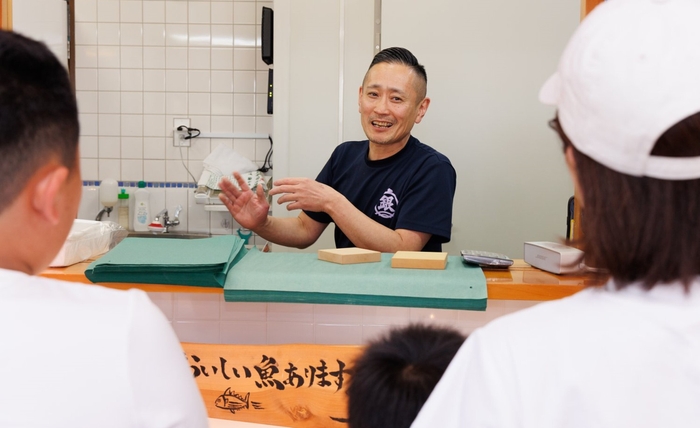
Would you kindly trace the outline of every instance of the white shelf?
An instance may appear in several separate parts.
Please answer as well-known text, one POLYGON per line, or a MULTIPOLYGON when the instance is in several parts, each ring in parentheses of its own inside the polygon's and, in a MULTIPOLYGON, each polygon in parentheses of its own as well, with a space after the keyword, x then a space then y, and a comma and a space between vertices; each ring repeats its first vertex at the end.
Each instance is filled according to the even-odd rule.
POLYGON ((219 138, 224 139, 268 139, 270 134, 254 133, 211 133, 201 132, 196 138, 210 138, 215 139, 219 138))
POLYGON ((204 210, 207 211, 228 211, 227 207, 225 205, 211 204, 205 204, 204 206, 204 210))

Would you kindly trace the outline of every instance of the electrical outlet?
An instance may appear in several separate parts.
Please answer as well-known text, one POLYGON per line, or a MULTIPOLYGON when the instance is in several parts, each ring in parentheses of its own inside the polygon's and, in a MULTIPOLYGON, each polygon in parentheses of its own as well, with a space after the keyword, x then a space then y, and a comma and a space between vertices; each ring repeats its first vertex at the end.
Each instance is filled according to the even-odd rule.
POLYGON ((191 139, 184 139, 188 134, 187 130, 181 131, 176 130, 178 127, 183 126, 190 127, 190 118, 173 118, 173 147, 191 147, 191 139))

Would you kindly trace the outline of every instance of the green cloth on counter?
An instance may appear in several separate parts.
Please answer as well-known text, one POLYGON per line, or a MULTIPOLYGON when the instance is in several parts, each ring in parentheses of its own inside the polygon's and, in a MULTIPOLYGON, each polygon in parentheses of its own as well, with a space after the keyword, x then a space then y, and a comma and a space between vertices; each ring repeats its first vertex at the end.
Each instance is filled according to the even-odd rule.
POLYGON ((262 253, 253 248, 236 265, 228 274, 224 287, 225 300, 231 302, 273 302, 397 306, 454 309, 485 310, 487 299, 486 279, 481 268, 465 265, 459 256, 449 256, 446 270, 405 269, 391 268, 391 258, 393 254, 384 253, 380 262, 343 265, 319 260, 316 254, 275 252, 271 253, 262 253))
POLYGON ((242 238, 231 235, 199 239, 178 239, 126 238, 102 257, 89 265, 85 272, 86 277, 93 282, 114 282, 183 285, 210 287, 223 287, 228 271, 247 253, 242 238))

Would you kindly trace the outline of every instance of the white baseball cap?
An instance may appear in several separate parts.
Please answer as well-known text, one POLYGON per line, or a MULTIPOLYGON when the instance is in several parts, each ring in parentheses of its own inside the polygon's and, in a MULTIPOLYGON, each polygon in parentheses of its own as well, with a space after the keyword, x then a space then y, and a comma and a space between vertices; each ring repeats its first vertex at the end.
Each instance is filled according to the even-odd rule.
POLYGON ((676 123, 700 111, 700 0, 608 0, 597 7, 584 20, 571 38, 560 60, 557 70, 541 88, 539 96, 541 103, 557 106, 560 126, 576 148, 598 162, 616 171, 630 175, 670 180, 700 179, 700 157, 665 157, 649 155, 658 138, 676 123))

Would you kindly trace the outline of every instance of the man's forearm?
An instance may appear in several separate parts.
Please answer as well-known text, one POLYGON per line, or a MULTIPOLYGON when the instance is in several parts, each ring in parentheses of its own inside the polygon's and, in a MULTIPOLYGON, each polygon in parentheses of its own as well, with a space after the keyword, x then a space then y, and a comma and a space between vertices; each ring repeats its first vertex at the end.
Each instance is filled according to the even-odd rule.
POLYGON ((327 208, 327 212, 333 219, 336 224, 354 244, 358 247, 382 252, 393 253, 397 251, 420 251, 425 245, 430 237, 430 234, 405 230, 397 231, 384 226, 370 218, 345 199, 327 208))
MULTIPOLYGON (((300 217, 295 217, 285 218, 268 216, 267 221, 260 227, 252 231, 264 239, 279 245, 297 248, 305 248, 314 243, 320 234, 318 233, 303 222, 300 217)), ((322 226, 321 231, 326 227, 322 226)))

